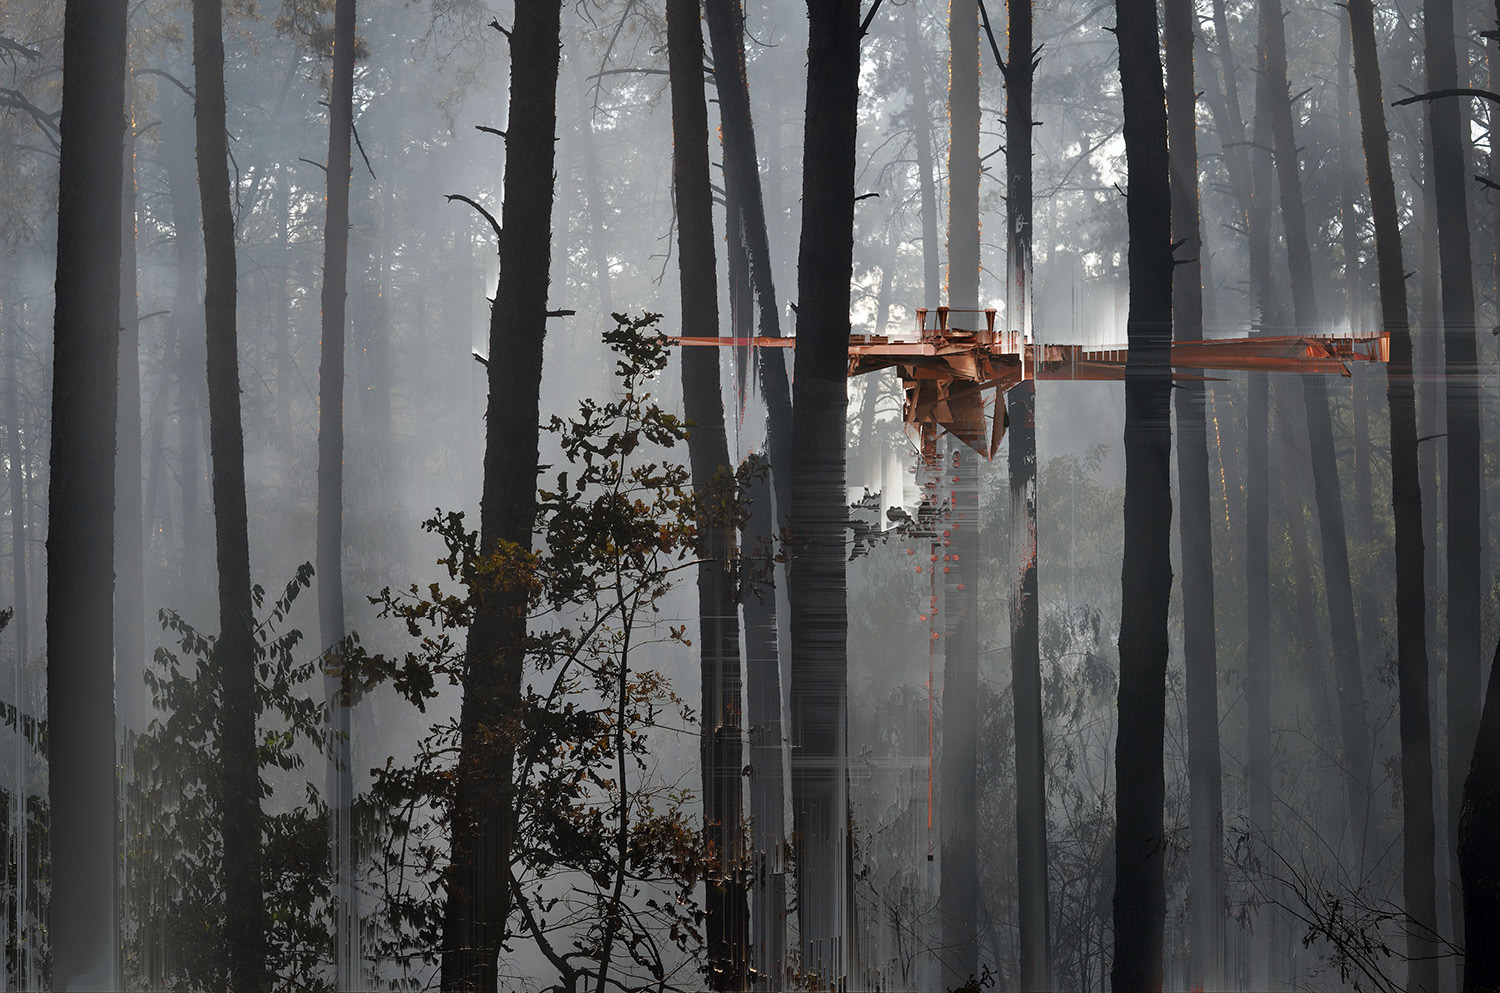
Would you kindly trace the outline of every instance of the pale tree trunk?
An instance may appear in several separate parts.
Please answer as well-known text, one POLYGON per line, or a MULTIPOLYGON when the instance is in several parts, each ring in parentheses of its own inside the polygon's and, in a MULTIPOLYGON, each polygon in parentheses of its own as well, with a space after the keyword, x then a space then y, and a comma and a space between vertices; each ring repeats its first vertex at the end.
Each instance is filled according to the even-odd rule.
MULTIPOLYGON (((1417 424, 1412 375, 1412 350, 1397 200, 1391 167, 1372 0, 1351 0, 1348 6, 1359 109, 1375 232, 1383 328, 1390 334, 1390 360, 1387 367, 1392 469, 1392 500, 1395 530, 1397 602, 1397 653, 1402 781, 1403 900, 1413 921, 1435 923, 1436 909, 1433 783, 1424 573, 1423 527, 1417 445, 1417 424)), ((1408 935, 1409 990, 1438 989, 1437 948, 1425 933, 1415 929, 1408 935)), ((1494 933, 1493 918, 1483 933, 1494 933)), ((1500 982, 1500 974, 1495 974, 1488 985, 1500 982)))
MULTIPOLYGON (((743 868, 741 692, 738 621, 732 567, 736 553, 733 527, 709 511, 698 520, 698 589, 702 727, 700 750, 706 846, 719 854, 720 866, 705 879, 709 981, 714 990, 741 990, 746 985, 749 918, 743 868)), ((669 0, 666 8, 673 135, 673 181, 677 223, 683 334, 716 338, 719 326, 705 85, 702 71, 704 52, 698 0, 669 0)), ((707 507, 715 505, 715 488, 732 487, 717 348, 682 349, 683 409, 692 428, 688 440, 692 485, 707 507)))
POLYGON ((604 221, 606 205, 598 174, 598 158, 593 127, 592 103, 588 98, 590 87, 584 76, 581 58, 572 58, 578 113, 578 122, 589 218, 592 234, 588 241, 588 250, 593 262, 597 295, 601 320, 608 321, 614 307, 611 286, 611 276, 604 221))
MULTIPOLYGON (((535 467, 538 463, 540 386, 547 306, 554 185, 557 85, 560 60, 561 0, 517 0, 511 36, 510 106, 500 245, 500 275, 490 321, 488 380, 489 389, 480 536, 480 554, 491 555, 506 541, 529 550, 533 545, 537 508, 535 467)), ((510 912, 509 869, 516 826, 513 739, 489 730, 520 720, 527 620, 523 599, 499 594, 480 597, 468 635, 450 862, 445 913, 441 971, 442 989, 486 993, 497 990, 499 954, 510 912)))
POLYGON ((923 261, 923 306, 936 307, 942 302, 942 293, 937 228, 937 209, 933 164, 933 148, 929 98, 927 90, 927 52, 921 40, 917 13, 915 9, 901 17, 905 28, 905 49, 910 78, 910 105, 917 165, 923 261))
POLYGON ((1119 993, 1162 989, 1165 916, 1164 734, 1169 602, 1172 582, 1170 558, 1171 492, 1170 360, 1173 265, 1166 108, 1156 8, 1117 0, 1117 18, 1127 166, 1130 178, 1128 203, 1130 306, 1127 325, 1129 348, 1125 387, 1125 443, 1126 479, 1121 617, 1118 643, 1120 664, 1119 713, 1116 753, 1116 822, 1114 906, 1115 947, 1110 986, 1119 993))
MULTIPOLYGON (((941 464, 927 468, 941 477, 952 477, 948 544, 944 554, 958 556, 957 567, 943 573, 945 629, 940 763, 938 771, 940 848, 938 909, 943 988, 951 990, 979 977, 977 848, 976 783, 978 709, 977 566, 978 469, 974 453, 955 438, 941 464)), ((949 204, 947 237, 948 305, 959 312, 978 310, 980 257, 979 205, 980 181, 979 14, 977 4, 958 2, 949 7, 949 204)), ((955 327, 974 328, 979 315, 958 313, 951 319, 955 327)))
POLYGON ((120 304, 122 162, 126 41, 126 0, 70 0, 64 11, 63 70, 47 569, 47 652, 50 794, 52 988, 60 990, 118 989, 115 905, 115 731, 113 657, 113 570, 101 567, 100 554, 112 548, 120 304))
POLYGON ((224 779, 222 790, 223 883, 225 906, 223 954, 231 991, 260 991, 267 985, 266 946, 267 927, 262 879, 260 781, 256 731, 256 658, 249 552, 236 320, 237 270, 227 144, 222 7, 220 0, 193 0, 193 17, 196 143, 206 269, 204 302, 210 439, 220 630, 214 649, 221 682, 219 746, 224 779))
POLYGON ((847 753, 847 590, 845 570, 845 428, 858 98, 860 5, 858 0, 808 0, 809 37, 801 235, 798 265, 798 328, 793 385, 790 546, 792 791, 803 968, 820 988, 843 984, 853 971, 847 753))
POLYGON ((326 777, 333 876, 335 973, 339 989, 353 989, 359 978, 358 914, 352 876, 352 771, 350 706, 340 691, 340 681, 335 672, 345 636, 342 573, 342 538, 345 351, 354 52, 356 17, 355 0, 337 0, 334 13, 334 55, 330 83, 330 115, 321 307, 321 354, 319 380, 318 476, 316 562, 321 649, 327 660, 324 681, 325 699, 330 721, 326 777))
POLYGON ((115 608, 115 635, 117 718, 123 741, 146 727, 149 706, 144 678, 146 662, 146 619, 144 599, 144 564, 141 377, 136 234, 136 186, 133 93, 127 108, 122 177, 119 389, 117 433, 115 531, 115 569, 117 580, 115 608))
MULTIPOLYGON (((1188 381, 1176 396, 1177 453, 1180 500, 1179 534, 1184 581, 1182 595, 1187 698, 1191 851, 1190 890, 1191 936, 1190 985, 1197 989, 1218 989, 1223 983, 1224 926, 1222 776, 1220 752, 1211 499, 1204 384, 1188 381)), ((1173 330, 1176 341, 1194 341, 1203 339, 1202 241, 1200 228, 1194 76, 1194 15, 1191 0, 1165 0, 1164 32, 1172 201, 1173 240, 1181 245, 1173 286, 1173 330)))
MULTIPOLYGON (((1370 817, 1368 785, 1371 766, 1371 742, 1367 720, 1341 492, 1326 380, 1322 376, 1304 375, 1302 381, 1311 451, 1313 486, 1318 513, 1340 715, 1343 769, 1356 872, 1365 857, 1365 839, 1370 817)), ((1295 323, 1299 332, 1308 333, 1320 327, 1313 287, 1313 270, 1288 82, 1283 10, 1280 0, 1263 0, 1260 7, 1266 45, 1262 71, 1268 74, 1270 120, 1291 279, 1295 323)))

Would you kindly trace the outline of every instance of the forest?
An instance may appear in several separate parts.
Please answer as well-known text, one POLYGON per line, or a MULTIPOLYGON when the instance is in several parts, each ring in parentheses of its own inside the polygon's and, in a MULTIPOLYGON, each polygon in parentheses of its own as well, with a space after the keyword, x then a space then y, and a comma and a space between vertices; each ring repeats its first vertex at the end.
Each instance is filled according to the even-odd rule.
POLYGON ((0 0, 0 990, 343 991, 1334 991, 1500 991, 1500 100, 1500 5, 1452 0, 0 0))

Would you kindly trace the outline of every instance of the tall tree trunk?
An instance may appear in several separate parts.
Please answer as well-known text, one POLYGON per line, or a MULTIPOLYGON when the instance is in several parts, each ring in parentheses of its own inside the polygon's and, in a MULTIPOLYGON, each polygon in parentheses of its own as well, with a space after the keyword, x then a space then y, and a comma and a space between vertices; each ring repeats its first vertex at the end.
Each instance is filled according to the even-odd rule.
MULTIPOLYGON (((1204 384, 1190 381, 1176 395, 1177 455, 1181 505, 1179 523, 1183 586, 1184 654, 1187 684, 1191 875, 1189 905, 1191 916, 1190 987, 1213 990, 1222 986, 1225 903, 1222 872, 1223 828, 1211 502, 1204 384)), ((1173 232, 1182 254, 1173 282, 1173 330, 1176 341, 1195 341, 1203 339, 1202 241, 1200 228, 1194 72, 1194 16, 1192 0, 1165 0, 1164 32, 1173 232)))
MULTIPOLYGON (((700 750, 704 807, 705 841, 720 856, 720 869, 706 881, 708 979, 715 990, 741 990, 747 978, 748 907, 743 873, 741 695, 738 622, 732 567, 736 549, 732 524, 714 517, 715 489, 732 486, 717 349, 687 348, 682 350, 684 413, 693 427, 688 440, 692 483, 706 510, 698 519, 698 588, 703 721, 700 750)), ((673 163, 683 334, 717 337, 719 327, 706 98, 702 67, 704 55, 698 0, 669 0, 666 8, 673 133, 673 163)))
MULTIPOLYGON (((943 573, 945 628, 939 792, 940 855, 938 909, 943 989, 953 989, 977 980, 979 974, 978 911, 976 778, 978 706, 977 568, 978 468, 974 453, 954 438, 946 462, 928 470, 952 478, 948 554, 959 558, 956 570, 943 573)), ((980 171, 979 14, 977 4, 951 3, 948 23, 950 52, 948 102, 950 133, 948 164, 949 200, 947 239, 948 305, 964 315, 953 317, 955 327, 977 327, 980 261, 980 171)))
POLYGON ((220 632, 213 651, 221 680, 219 746, 224 778, 222 790, 223 885, 225 901, 224 960, 231 991, 259 991, 267 987, 266 938, 268 925, 262 880, 260 784, 257 736, 256 662, 236 328, 237 269, 227 146, 222 0, 193 0, 193 35, 197 158, 206 265, 204 305, 207 331, 207 377, 220 632))
POLYGON ((607 322, 614 309, 611 285, 611 273, 605 233, 605 200, 598 174, 598 158, 593 127, 592 104, 588 97, 590 86, 584 76, 581 57, 570 60, 573 64, 582 160, 583 160, 588 212, 592 233, 587 242, 595 273, 596 291, 602 320, 607 322))
POLYGON ((112 549, 120 303, 122 166, 126 45, 126 0, 69 0, 64 11, 63 70, 47 569, 47 640, 50 795, 52 989, 103 990, 118 988, 115 906, 115 731, 112 629, 113 570, 101 566, 100 551, 112 549))
MULTIPOLYGON (((1447 606, 1448 842, 1450 864, 1458 864, 1458 832, 1464 779, 1473 750, 1480 712, 1480 548, 1485 539, 1480 526, 1481 459, 1473 278, 1464 158, 1468 144, 1466 103, 1453 99, 1431 100, 1427 109, 1430 139, 1430 180, 1434 188, 1440 270, 1445 371, 1447 463, 1443 481, 1446 496, 1447 606)), ((1427 87, 1430 91, 1458 87, 1453 0, 1424 0, 1423 11, 1427 87)), ((1465 945, 1461 888, 1449 886, 1456 944, 1465 945)))
POLYGON ((29 454, 22 450, 19 405, 20 380, 17 360, 21 345, 22 320, 7 312, 3 315, 13 330, 7 335, 5 393, 6 449, 9 466, 7 477, 10 517, 10 535, 12 558, 12 608, 14 613, 10 626, 14 631, 15 661, 18 673, 24 668, 29 652, 29 629, 30 616, 28 590, 27 561, 26 509, 24 483, 29 454))
MULTIPOLYGON (((1370 816, 1368 787, 1372 748, 1367 720, 1341 492, 1326 380, 1322 376, 1304 375, 1302 381, 1311 451, 1314 495, 1317 506, 1339 702, 1343 769, 1356 866, 1362 863, 1365 852, 1365 837, 1370 816)), ((1320 326, 1313 286, 1313 271, 1287 73, 1284 14, 1280 0, 1261 0, 1265 44, 1263 71, 1268 74, 1270 120, 1291 279, 1296 329, 1306 334, 1320 326)))
POLYGON ((1170 559, 1171 490, 1170 359, 1173 265, 1166 108, 1156 8, 1117 0, 1117 30, 1129 189, 1129 305, 1125 440, 1126 480, 1119 659, 1114 915, 1115 951, 1110 984, 1117 993, 1162 989, 1165 916, 1164 742, 1168 615, 1172 577, 1170 559))
POLYGON ((276 215, 277 249, 281 268, 271 281, 271 292, 275 294, 276 341, 275 345, 276 425, 283 455, 289 455, 294 445, 294 437, 291 419, 291 407, 293 371, 291 357, 291 338, 288 278, 292 263, 289 245, 290 182, 288 170, 283 168, 278 170, 273 193, 273 209, 276 215))
POLYGON ((141 379, 136 234, 136 186, 133 93, 127 108, 122 174, 122 211, 121 218, 119 403, 117 429, 115 529, 115 568, 117 583, 115 610, 115 636, 117 716, 121 731, 127 734, 144 730, 149 710, 144 677, 146 662, 146 622, 144 598, 144 564, 141 379))
MULTIPOLYGON (((1404 904, 1412 921, 1429 926, 1436 923, 1435 848, 1432 757, 1424 575, 1423 527, 1417 445, 1417 424, 1412 371, 1412 348, 1398 212, 1382 93, 1372 0, 1351 0, 1348 6, 1362 134, 1374 224, 1383 328, 1390 334, 1390 360, 1387 368, 1392 470, 1392 501, 1395 529, 1397 601, 1397 656, 1400 714, 1404 904)), ((1408 989, 1435 991, 1438 987, 1437 948, 1420 927, 1409 929, 1407 951, 1409 964, 1408 989)), ((1492 934, 1500 920, 1493 919, 1481 933, 1492 934)), ((1500 972, 1496 972, 1487 985, 1500 983, 1500 972)))
POLYGON ((927 84, 927 52, 921 40, 917 13, 914 9, 900 18, 904 22, 906 59, 910 75, 910 114, 912 119, 918 176, 923 267, 923 301, 925 306, 935 307, 942 302, 942 294, 937 229, 938 208, 934 181, 932 132, 927 84))
MULTIPOLYGON (((1466 777, 1461 806, 1458 857, 1466 934, 1493 936, 1500 927, 1500 644, 1494 661, 1491 668, 1473 755, 1466 777)), ((1500 944, 1487 938, 1469 941, 1463 961, 1463 990, 1467 993, 1487 993, 1500 987, 1500 944)))
POLYGON ((858 97, 860 3, 856 0, 808 0, 809 37, 801 237, 798 265, 798 329, 793 384, 790 596, 792 651, 791 674, 792 789, 803 966, 821 988, 843 983, 852 972, 851 943, 847 767, 847 594, 844 547, 848 513, 845 503, 845 431, 858 97))
POLYGON ((1224 0, 1213 0, 1212 8, 1218 58, 1223 75, 1222 89, 1216 88, 1217 78, 1213 72, 1204 73, 1210 84, 1206 89, 1238 209, 1238 218, 1249 234, 1251 203, 1254 187, 1254 180, 1245 138, 1245 132, 1238 90, 1237 69, 1224 0))
POLYGON ((330 725, 326 777, 333 876, 335 976, 339 989, 352 989, 359 978, 359 929, 352 875, 352 782, 349 702, 341 696, 339 678, 335 673, 345 635, 342 572, 342 537, 345 352, 353 86, 356 19, 356 0, 337 0, 334 12, 333 62, 330 81, 330 113, 321 305, 321 355, 319 379, 318 473, 316 563, 321 650, 329 661, 323 681, 330 725))
POLYGON ((742 529, 743 592, 750 766, 751 858, 753 905, 752 929, 755 988, 767 991, 785 990, 787 897, 782 723, 776 601, 774 585, 773 511, 770 485, 763 473, 752 476, 741 495, 748 506, 748 516, 742 529))
MULTIPOLYGON (((493 555, 505 542, 531 549, 537 511, 536 482, 540 388, 549 278, 560 41, 561 0, 517 0, 511 38, 510 106, 500 245, 500 276, 490 320, 488 380, 489 386, 480 545, 481 555, 493 555)), ((520 717, 527 619, 522 598, 498 593, 480 596, 468 636, 450 866, 445 913, 441 983, 444 990, 496 991, 498 956, 510 910, 509 869, 515 826, 513 737, 493 730, 513 725, 520 717)))

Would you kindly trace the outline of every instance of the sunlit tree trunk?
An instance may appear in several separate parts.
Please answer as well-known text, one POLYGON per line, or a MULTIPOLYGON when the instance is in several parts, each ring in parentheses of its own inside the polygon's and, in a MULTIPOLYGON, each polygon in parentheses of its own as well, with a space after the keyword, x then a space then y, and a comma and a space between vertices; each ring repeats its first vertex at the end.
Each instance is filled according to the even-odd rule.
POLYGON ((358 914, 352 880, 351 824, 352 794, 350 708, 339 692, 339 677, 333 672, 345 636, 342 573, 342 541, 345 351, 354 52, 356 17, 355 0, 337 0, 334 12, 333 62, 330 83, 330 114, 321 306, 316 561, 321 649, 329 660, 323 684, 330 722, 326 777, 335 908, 334 959, 338 988, 352 989, 359 978, 358 914))
POLYGON ((206 267, 204 307, 207 336, 207 375, 220 630, 214 649, 221 682, 219 744, 223 775, 222 813, 224 921, 224 963, 232 992, 260 991, 267 985, 266 942, 267 927, 262 880, 260 783, 256 730, 257 711, 254 635, 236 325, 237 269, 227 146, 222 0, 193 0, 193 34, 197 160, 206 267))
POLYGON ((1120 664, 1119 713, 1116 753, 1116 820, 1114 912, 1115 947, 1110 986, 1119 993, 1162 989, 1165 912, 1164 741, 1168 614, 1172 577, 1170 559, 1170 357, 1173 266, 1166 108, 1156 8, 1117 0, 1117 26, 1129 190, 1128 200, 1130 305, 1127 326, 1129 357, 1126 369, 1125 491, 1121 618, 1118 642, 1120 664))
MULTIPOLYGON (((1184 654, 1187 684, 1191 875, 1189 904, 1191 927, 1190 985, 1198 989, 1218 989, 1222 983, 1225 901, 1222 870, 1223 828, 1211 502, 1204 384, 1189 381, 1176 394, 1177 460, 1181 503, 1179 525, 1183 579, 1184 654)), ((1195 341, 1203 338, 1202 241, 1200 228, 1194 70, 1194 14, 1192 0, 1165 0, 1164 32, 1172 203, 1173 240, 1181 245, 1173 286, 1173 330, 1176 341, 1195 341)))
MULTIPOLYGON (((717 349, 699 347, 682 349, 684 412, 692 428, 688 441, 693 489, 706 504, 698 520, 698 586, 703 723, 700 748, 706 844, 720 858, 720 869, 705 879, 709 980, 714 989, 743 990, 747 976, 748 912, 742 860, 742 757, 739 629, 732 568, 736 540, 731 522, 715 518, 715 488, 732 487, 717 349)), ((666 8, 673 133, 673 181, 676 210, 683 334, 716 337, 719 329, 706 96, 702 69, 704 53, 698 0, 669 0, 666 8)))
POLYGON ((798 265, 798 310, 793 391, 790 545, 792 793, 803 967, 822 989, 840 983, 852 973, 851 946, 847 764, 847 594, 844 547, 848 513, 845 503, 845 428, 858 98, 860 5, 858 0, 808 0, 809 37, 801 235, 798 265))
MULTIPOLYGON (((1432 756, 1424 578, 1423 527, 1417 446, 1417 424, 1412 373, 1412 349, 1397 200, 1390 158, 1372 0, 1351 0, 1348 6, 1358 102, 1374 224, 1383 328, 1390 334, 1390 355, 1387 369, 1392 467, 1392 500, 1395 528, 1397 603, 1397 656, 1400 714, 1404 904, 1414 922, 1432 924, 1436 914, 1432 756)), ((1438 983, 1437 946, 1420 928, 1408 932, 1408 989, 1435 991, 1438 983)), ((1482 933, 1493 933, 1500 920, 1493 919, 1482 933)), ((1495 973, 1487 986, 1500 982, 1500 973, 1495 973)))
POLYGON ((121 731, 128 734, 144 730, 149 708, 144 677, 146 661, 146 622, 144 598, 144 565, 141 377, 136 235, 136 183, 133 93, 127 106, 122 178, 119 394, 117 433, 115 529, 115 569, 117 581, 115 604, 115 638, 117 717, 121 731))
POLYGON ((912 121, 918 176, 923 262, 923 306, 937 307, 942 301, 937 225, 938 211, 934 179, 931 111, 927 89, 927 52, 921 40, 918 11, 914 8, 900 17, 904 25, 907 66, 910 74, 910 98, 909 111, 912 121))
MULTIPOLYGON (((480 536, 480 554, 493 555, 505 542, 530 550, 537 513, 536 478, 541 373, 547 304, 554 183, 557 84, 560 61, 561 0, 517 0, 511 36, 510 106, 500 244, 500 276, 490 320, 488 379, 489 391, 480 536)), ((509 869, 515 829, 513 737, 501 730, 519 721, 527 620, 523 595, 512 592, 480 595, 468 636, 454 812, 441 967, 442 989, 490 993, 497 989, 498 956, 510 910, 509 869)))
POLYGON ((118 988, 115 906, 115 734, 113 650, 113 571, 108 567, 113 531, 120 299, 122 179, 127 6, 125 0, 70 0, 64 11, 63 68, 47 566, 47 637, 50 823, 51 863, 50 935, 54 990, 105 990, 118 988))

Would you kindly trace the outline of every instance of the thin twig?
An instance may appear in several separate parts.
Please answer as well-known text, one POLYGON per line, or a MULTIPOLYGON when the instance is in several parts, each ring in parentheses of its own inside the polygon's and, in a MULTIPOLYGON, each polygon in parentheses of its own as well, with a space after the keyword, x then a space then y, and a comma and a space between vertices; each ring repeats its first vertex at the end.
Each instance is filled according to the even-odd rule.
POLYGON ((1402 106, 1419 102, 1428 101, 1457 96, 1465 96, 1479 98, 1500 104, 1500 94, 1488 90, 1473 88, 1448 88, 1426 92, 1393 102, 1391 106, 1402 106))
POLYGON ((457 194, 450 194, 445 197, 449 202, 458 201, 468 204, 481 214, 490 224, 498 239, 502 236, 503 232, 501 225, 489 211, 472 199, 466 196, 457 194))

